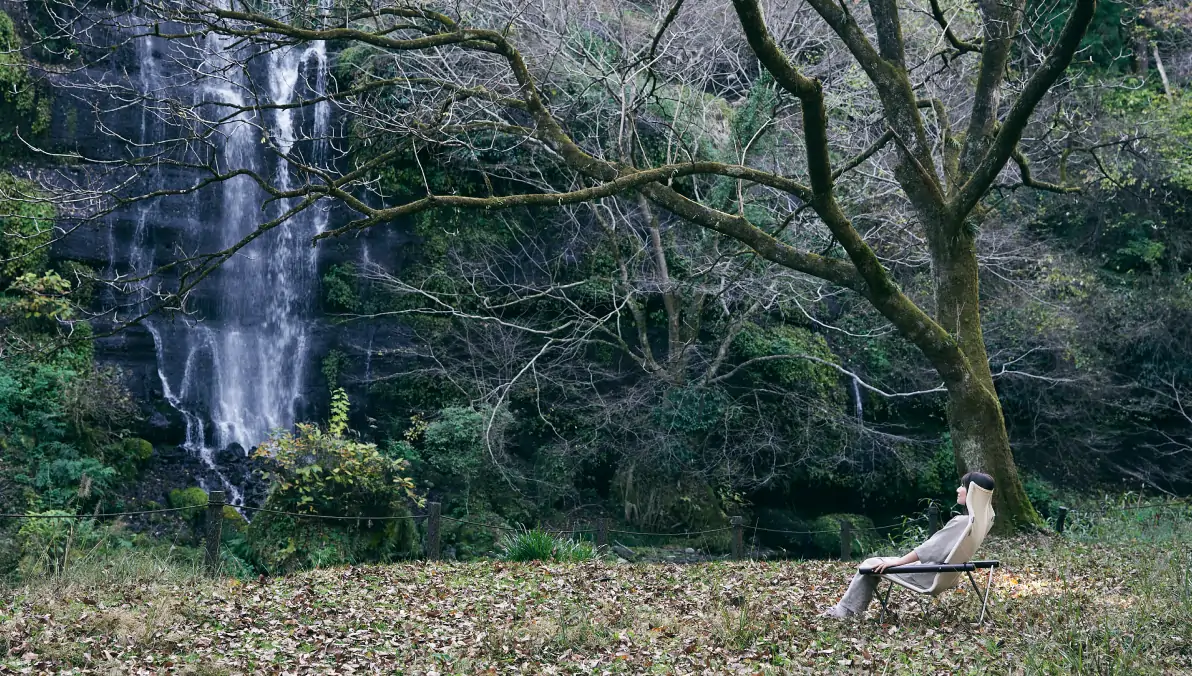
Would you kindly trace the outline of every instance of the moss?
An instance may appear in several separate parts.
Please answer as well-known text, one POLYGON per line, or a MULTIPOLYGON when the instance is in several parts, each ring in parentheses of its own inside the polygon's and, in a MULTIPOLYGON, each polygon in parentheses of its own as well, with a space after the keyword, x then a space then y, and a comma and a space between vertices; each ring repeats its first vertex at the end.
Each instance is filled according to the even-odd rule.
MULTIPOLYGON (((168 498, 170 506, 174 508, 181 508, 203 506, 207 505, 208 501, 208 496, 202 488, 196 487, 181 489, 172 489, 169 493, 168 498)), ((192 513, 201 513, 201 510, 191 510, 192 513)))
POLYGON ((153 452, 153 447, 151 443, 146 440, 139 438, 125 438, 122 444, 126 457, 137 462, 145 462, 150 458, 153 452))
POLYGON ((16 33, 13 21, 6 13, 0 11, 0 157, 10 158, 19 153, 24 146, 17 138, 17 132, 26 139, 40 135, 48 130, 51 115, 50 100, 44 87, 33 78, 21 53, 22 44, 16 33))
POLYGON ((343 87, 349 87, 356 83, 357 78, 366 74, 375 74, 378 68, 383 68, 387 54, 385 51, 370 45, 353 44, 337 53, 333 65, 333 70, 338 82, 343 83, 343 87))
MULTIPOLYGON (((782 324, 764 328, 752 323, 747 323, 735 339, 732 346, 734 354, 742 361, 777 355, 804 355, 830 363, 837 363, 837 358, 822 336, 800 327, 782 324)), ((839 374, 830 366, 807 359, 793 358, 765 362, 751 368, 746 376, 758 382, 814 391, 822 398, 830 400, 838 390, 839 374)))
POLYGON ((222 509, 222 514, 225 530, 229 529, 236 533, 242 533, 246 530, 248 523, 244 516, 231 505, 224 505, 222 509))

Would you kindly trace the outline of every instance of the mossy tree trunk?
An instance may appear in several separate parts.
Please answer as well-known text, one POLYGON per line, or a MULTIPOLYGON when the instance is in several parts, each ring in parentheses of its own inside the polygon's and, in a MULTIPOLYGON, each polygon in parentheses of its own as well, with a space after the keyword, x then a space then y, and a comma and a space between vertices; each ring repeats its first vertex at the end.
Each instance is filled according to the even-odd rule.
POLYGON ((1001 533, 1041 524, 1041 520, 1026 496, 1013 459, 1002 411, 993 380, 982 332, 979 304, 979 269, 975 242, 972 233, 961 226, 958 236, 939 249, 934 263, 937 312, 937 320, 956 340, 966 360, 957 370, 959 376, 946 383, 948 391, 948 418, 958 475, 973 470, 986 472, 994 477, 997 487, 994 496, 997 518, 994 528, 1001 533))

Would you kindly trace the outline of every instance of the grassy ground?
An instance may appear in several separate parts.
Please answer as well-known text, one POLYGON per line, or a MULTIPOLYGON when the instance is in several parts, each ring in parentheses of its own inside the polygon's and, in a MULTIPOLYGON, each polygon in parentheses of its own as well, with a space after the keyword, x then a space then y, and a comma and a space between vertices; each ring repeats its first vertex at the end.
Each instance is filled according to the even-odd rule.
POLYGON ((972 627, 979 604, 971 590, 955 590, 932 602, 926 617, 912 594, 895 592, 896 622, 878 625, 875 618, 842 623, 817 617, 843 591, 854 564, 821 561, 622 565, 599 562, 572 564, 453 563, 355 567, 319 570, 263 582, 208 581, 167 559, 132 554, 0 593, 0 673, 420 673, 761 673, 985 674, 989 673, 1192 674, 1192 514, 1142 510, 1109 520, 1073 524, 1070 535, 991 540, 980 555, 1006 562, 996 576, 992 625, 972 627))

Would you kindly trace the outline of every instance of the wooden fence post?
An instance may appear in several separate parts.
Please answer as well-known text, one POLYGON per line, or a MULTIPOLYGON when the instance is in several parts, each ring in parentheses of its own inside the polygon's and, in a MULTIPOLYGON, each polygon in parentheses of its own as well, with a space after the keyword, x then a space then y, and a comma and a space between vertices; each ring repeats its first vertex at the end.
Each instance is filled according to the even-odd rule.
POLYGON ((1056 532, 1061 535, 1064 531, 1066 517, 1069 510, 1065 507, 1059 507, 1058 511, 1056 527, 1056 532))
POLYGON ((939 507, 933 503, 928 507, 928 536, 932 535, 938 530, 939 518, 939 507))
POLYGON ((210 575, 218 576, 220 568, 220 551, 223 517, 223 509, 225 502, 225 492, 221 490, 214 490, 209 493, 205 524, 206 536, 205 567, 210 575))
POLYGON ((441 503, 437 502, 430 502, 428 508, 426 555, 429 560, 438 560, 440 556, 441 512, 441 503))
POLYGON ((850 521, 846 519, 842 519, 841 524, 840 538, 841 556, 841 560, 851 560, 851 548, 852 534, 851 536, 852 525, 850 521))
POLYGON ((743 539, 744 521, 744 517, 740 516, 733 516, 730 522, 732 530, 732 537, 731 544, 732 558, 735 560, 741 560, 744 556, 744 544, 743 539))
POLYGON ((602 551, 608 548, 608 519, 605 517, 601 517, 597 519, 596 541, 596 546, 598 551, 602 551))

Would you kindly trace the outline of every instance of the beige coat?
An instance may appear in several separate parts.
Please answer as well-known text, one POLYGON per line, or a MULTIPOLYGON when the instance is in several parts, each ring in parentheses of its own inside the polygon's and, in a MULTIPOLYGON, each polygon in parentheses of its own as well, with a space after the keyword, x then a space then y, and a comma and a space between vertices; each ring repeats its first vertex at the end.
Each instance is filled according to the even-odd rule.
MULTIPOLYGON (((944 562, 965 532, 969 524, 970 518, 969 514, 962 514, 954 517, 928 539, 913 550, 918 555, 920 564, 940 564, 944 562)), ((887 576, 911 583, 914 587, 927 588, 932 585, 937 573, 913 573, 911 574, 892 574, 887 576)))

